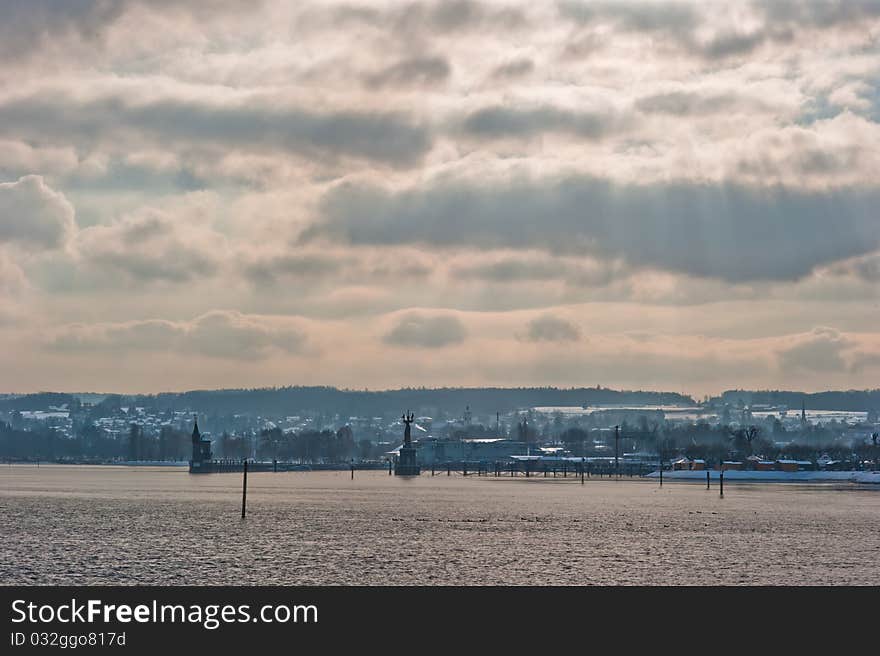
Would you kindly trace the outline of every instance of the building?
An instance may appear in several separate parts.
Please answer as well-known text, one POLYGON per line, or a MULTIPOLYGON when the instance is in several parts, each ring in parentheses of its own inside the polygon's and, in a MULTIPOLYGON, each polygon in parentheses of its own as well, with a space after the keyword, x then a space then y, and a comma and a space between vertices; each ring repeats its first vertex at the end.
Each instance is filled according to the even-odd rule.
POLYGON ((815 467, 811 461, 785 459, 781 459, 776 461, 779 470, 788 472, 805 471, 810 471, 815 469, 815 467))
POLYGON ((418 453, 418 459, 422 466, 439 465, 452 462, 481 462, 485 463, 508 460, 511 456, 527 453, 529 446, 526 442, 501 438, 478 438, 450 439, 429 437, 420 439, 415 442, 418 453))

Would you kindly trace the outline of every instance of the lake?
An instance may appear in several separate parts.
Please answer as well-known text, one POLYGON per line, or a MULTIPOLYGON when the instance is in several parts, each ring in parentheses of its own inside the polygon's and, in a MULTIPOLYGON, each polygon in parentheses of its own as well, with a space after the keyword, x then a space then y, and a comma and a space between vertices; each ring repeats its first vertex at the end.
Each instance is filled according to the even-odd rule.
POLYGON ((185 469, 168 467, 56 466, 4 465, 0 467, 0 584, 261 584, 426 585, 449 584, 763 584, 880 584, 880 488, 848 485, 727 484, 724 498, 700 484, 623 479, 530 478, 424 475, 413 479, 390 477, 382 471, 358 471, 353 482, 348 472, 249 473, 247 520, 240 520, 241 474, 189 475, 185 469))

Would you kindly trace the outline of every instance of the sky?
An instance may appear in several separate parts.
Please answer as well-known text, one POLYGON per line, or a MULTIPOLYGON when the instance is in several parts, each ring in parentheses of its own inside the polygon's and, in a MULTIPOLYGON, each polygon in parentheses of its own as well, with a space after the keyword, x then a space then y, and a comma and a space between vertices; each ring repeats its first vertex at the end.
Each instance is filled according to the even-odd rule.
POLYGON ((206 0, 4 0, 0 44, 0 392, 65 391, 137 392, 317 384, 376 389, 404 386, 596 386, 709 394, 738 387, 806 390, 876 388, 880 368, 880 0, 741 2, 309 2, 206 0))

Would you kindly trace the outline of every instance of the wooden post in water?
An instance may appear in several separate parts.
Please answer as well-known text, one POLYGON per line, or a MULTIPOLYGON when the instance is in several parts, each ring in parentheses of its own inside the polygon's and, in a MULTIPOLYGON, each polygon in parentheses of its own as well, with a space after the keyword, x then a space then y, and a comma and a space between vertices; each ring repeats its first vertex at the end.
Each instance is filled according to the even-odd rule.
POLYGON ((355 468, 353 461, 351 464, 351 480, 354 480, 354 476, 355 468))
POLYGON ((463 461, 462 463, 463 471, 463 475, 466 476, 467 476, 467 468, 466 461, 463 461))
POLYGON ((581 477, 581 483, 584 484, 584 465, 582 461, 581 465, 581 469, 580 473, 581 477))
POLYGON ((273 459, 273 473, 277 473, 277 459, 273 459))
POLYGON ((432 460, 431 472, 432 478, 435 474, 435 464, 432 460))
POLYGON ((659 471, 660 475, 659 477, 660 479, 660 487, 662 487, 663 483, 663 466, 661 462, 659 471))
POLYGON ((619 426, 615 424, 615 474, 619 479, 619 426))
POLYGON ((450 476, 451 474, 451 463, 449 462, 447 462, 447 475, 450 476))
POLYGON ((390 477, 392 474, 392 462, 389 458, 389 467, 388 472, 390 477))
POLYGON ((706 472, 706 478, 707 488, 705 489, 709 490, 710 488, 710 473, 708 469, 706 472))
POLYGON ((720 473, 720 497, 724 498, 723 497, 724 493, 723 492, 723 484, 724 476, 723 463, 722 466, 720 473))
POLYGON ((241 517, 243 520, 246 516, 246 502, 247 484, 248 462, 245 458, 243 465, 243 479, 242 498, 241 517))

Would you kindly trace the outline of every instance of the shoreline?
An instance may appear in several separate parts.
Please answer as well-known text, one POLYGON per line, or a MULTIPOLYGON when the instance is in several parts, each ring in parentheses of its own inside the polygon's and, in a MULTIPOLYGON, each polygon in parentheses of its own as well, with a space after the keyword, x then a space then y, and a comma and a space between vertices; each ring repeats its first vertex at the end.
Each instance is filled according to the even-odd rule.
MULTIPOLYGON (((736 481, 751 482, 782 483, 788 482, 797 483, 826 482, 833 483, 847 482, 863 484, 880 484, 880 471, 805 471, 793 472, 725 470, 724 475, 724 482, 736 481)), ((720 479, 720 472, 716 470, 703 470, 705 471, 677 471, 663 472, 663 480, 704 482, 708 471, 710 480, 717 483, 720 479)), ((660 475, 658 470, 646 475, 647 478, 659 479, 660 475)))

